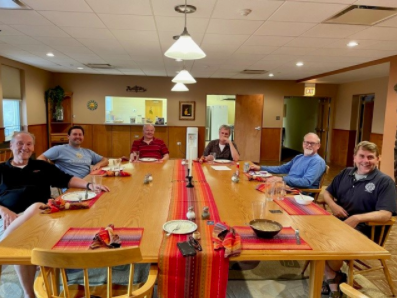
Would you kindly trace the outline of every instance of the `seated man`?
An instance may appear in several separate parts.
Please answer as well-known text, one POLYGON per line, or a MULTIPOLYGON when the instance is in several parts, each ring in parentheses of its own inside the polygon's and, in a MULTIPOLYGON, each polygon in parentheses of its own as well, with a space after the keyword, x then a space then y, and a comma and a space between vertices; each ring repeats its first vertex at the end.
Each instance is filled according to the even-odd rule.
POLYGON ((66 173, 81 178, 83 178, 91 172, 90 166, 93 165, 92 170, 97 170, 104 166, 108 165, 108 159, 97 154, 91 150, 80 147, 84 139, 84 129, 80 126, 73 126, 68 131, 68 137, 69 143, 63 145, 55 146, 49 149, 37 158, 45 161, 49 160, 55 164, 60 169, 66 173))
MULTIPOLYGON (((39 207, 46 203, 50 197, 50 186, 61 187, 87 188, 92 189, 92 184, 80 178, 67 174, 63 172, 53 165, 39 160, 31 160, 30 158, 34 150, 34 136, 27 132, 18 132, 13 135, 10 143, 10 147, 13 153, 13 157, 6 162, 0 164, 0 173, 1 177, 0 192, 0 220, 1 234, 0 239, 5 238, 23 223, 34 215, 40 212, 39 207)), ((15 268, 24 291, 25 297, 34 298, 33 286, 36 270, 36 266, 22 266, 15 266, 15 268)), ((99 188, 105 191, 109 190, 106 186, 100 185, 99 188)))
POLYGON ((169 160, 169 152, 167 147, 163 141, 154 137, 155 129, 154 125, 150 124, 145 124, 143 127, 143 136, 141 139, 133 141, 132 147, 130 153, 130 162, 134 161, 134 157, 139 156, 139 158, 155 158, 159 160, 169 160))
MULTIPOLYGON (((364 141, 356 145, 354 152, 354 167, 344 169, 341 173, 336 176, 332 182, 327 188, 324 194, 324 199, 330 208, 334 216, 338 217, 351 227, 356 229, 369 237, 371 228, 363 223, 370 221, 385 222, 390 220, 391 216, 396 213, 396 199, 397 195, 394 181, 388 176, 379 171, 377 167, 379 163, 379 150, 375 143, 364 141)), ((332 293, 333 297, 341 297, 339 291, 338 287, 340 283, 346 281, 346 275, 339 271, 343 263, 342 261, 333 260, 326 262, 325 271, 325 286, 329 288, 332 293)), ((323 289, 325 293, 329 289, 323 289)))
POLYGON ((210 154, 215 152, 215 159, 225 159, 229 160, 238 161, 239 159, 239 153, 236 144, 229 139, 231 130, 228 125, 222 125, 219 129, 219 139, 215 140, 209 142, 204 151, 202 160, 209 161, 214 160, 214 156, 210 154))
POLYGON ((259 170, 268 171, 269 173, 282 174, 288 174, 283 177, 278 177, 274 176, 267 179, 267 181, 283 181, 288 185, 292 187, 305 188, 310 188, 312 189, 319 188, 319 184, 321 177, 325 170, 326 165, 324 159, 316 153, 320 147, 320 139, 315 133, 309 133, 304 136, 303 145, 304 154, 298 155, 289 162, 280 166, 261 166, 251 165, 249 169, 257 171, 259 170))

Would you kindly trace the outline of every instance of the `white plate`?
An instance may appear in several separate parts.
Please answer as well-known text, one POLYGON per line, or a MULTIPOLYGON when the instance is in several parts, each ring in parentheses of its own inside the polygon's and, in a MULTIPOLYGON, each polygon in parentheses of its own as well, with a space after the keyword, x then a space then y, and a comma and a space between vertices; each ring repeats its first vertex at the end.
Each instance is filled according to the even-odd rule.
POLYGON ((88 196, 86 200, 85 197, 86 191, 77 191, 75 192, 70 192, 63 195, 62 194, 62 199, 73 202, 79 201, 79 197, 81 196, 82 197, 82 201, 89 200, 95 197, 96 195, 96 193, 91 191, 88 191, 88 196))
POLYGON ((163 230, 169 233, 172 231, 173 234, 186 234, 194 232, 197 228, 197 225, 193 222, 188 220, 173 220, 166 222, 163 226, 163 230), (177 230, 173 231, 179 224, 180 228, 177 230))
POLYGON ((259 177, 264 178, 270 177, 273 175, 265 171, 257 171, 259 172, 254 172, 253 176, 255 177, 259 177))
POLYGON ((231 160, 221 159, 215 159, 214 162, 217 163, 231 163, 232 161, 231 160))
MULTIPOLYGON (((101 170, 103 170, 107 171, 112 170, 113 167, 112 167, 106 166, 108 167, 102 167, 101 170)), ((124 168, 124 166, 122 166, 121 165, 120 170, 123 170, 124 168)))
POLYGON ((303 205, 309 205, 314 199, 313 197, 305 195, 294 195, 294 197, 297 203, 303 205))
POLYGON ((159 160, 155 158, 154 158, 140 158, 139 161, 150 162, 154 162, 159 160))

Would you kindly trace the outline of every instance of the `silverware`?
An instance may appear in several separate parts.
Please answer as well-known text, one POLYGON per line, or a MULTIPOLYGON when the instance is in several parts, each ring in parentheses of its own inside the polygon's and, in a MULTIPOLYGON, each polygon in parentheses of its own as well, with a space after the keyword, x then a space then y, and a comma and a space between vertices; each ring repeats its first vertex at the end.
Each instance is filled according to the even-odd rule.
POLYGON ((78 198, 80 204, 82 202, 82 198, 83 198, 82 194, 80 194, 79 193, 78 198))
POLYGON ((88 198, 88 189, 87 187, 85 194, 85 200, 89 199, 88 198))
POLYGON ((295 229, 295 233, 296 243, 298 245, 302 244, 301 243, 299 229, 295 229))
POLYGON ((173 228, 170 232, 166 234, 167 237, 171 235, 174 231, 176 231, 180 229, 180 224, 179 224, 173 228))

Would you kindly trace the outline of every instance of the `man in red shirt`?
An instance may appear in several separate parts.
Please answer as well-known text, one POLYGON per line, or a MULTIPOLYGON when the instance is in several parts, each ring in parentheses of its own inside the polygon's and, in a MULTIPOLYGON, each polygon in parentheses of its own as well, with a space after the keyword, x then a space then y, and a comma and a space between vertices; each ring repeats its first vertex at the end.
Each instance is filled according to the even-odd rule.
POLYGON ((143 127, 143 136, 140 140, 135 140, 132 145, 130 157, 130 162, 134 161, 135 157, 144 158, 154 158, 160 160, 169 160, 169 151, 167 147, 163 141, 154 137, 155 127, 151 124, 145 124, 143 127))

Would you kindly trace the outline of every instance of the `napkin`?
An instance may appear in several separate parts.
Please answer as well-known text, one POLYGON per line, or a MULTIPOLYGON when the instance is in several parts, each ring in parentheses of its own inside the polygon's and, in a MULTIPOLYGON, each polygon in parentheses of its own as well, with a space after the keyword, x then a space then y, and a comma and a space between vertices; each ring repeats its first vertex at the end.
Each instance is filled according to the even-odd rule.
POLYGON ((255 177, 253 176, 248 173, 244 173, 246 177, 247 177, 249 181, 255 181, 266 182, 267 180, 267 178, 261 177, 257 177, 257 176, 255 177))
POLYGON ((101 228, 99 232, 95 235, 93 241, 90 246, 90 249, 105 248, 118 248, 121 246, 121 242, 120 237, 116 234, 114 232, 114 225, 110 224, 105 228, 101 228))
POLYGON ((92 175, 98 175, 110 177, 116 176, 123 177, 127 177, 131 176, 131 174, 127 172, 121 171, 123 170, 119 171, 118 170, 119 174, 117 176, 115 171, 107 171, 100 169, 99 170, 95 170, 90 173, 92 175))
POLYGON ((212 236, 214 244, 214 250, 218 250, 225 247, 225 252, 224 257, 227 258, 232 256, 236 256, 240 255, 241 251, 241 239, 239 234, 231 227, 221 222, 217 222, 214 227, 212 236))
POLYGON ((82 202, 68 202, 64 200, 60 197, 59 197, 55 199, 49 199, 47 203, 47 204, 40 206, 39 209, 43 210, 42 213, 46 214, 53 213, 65 210, 71 210, 88 209, 89 207, 88 203, 82 202))

